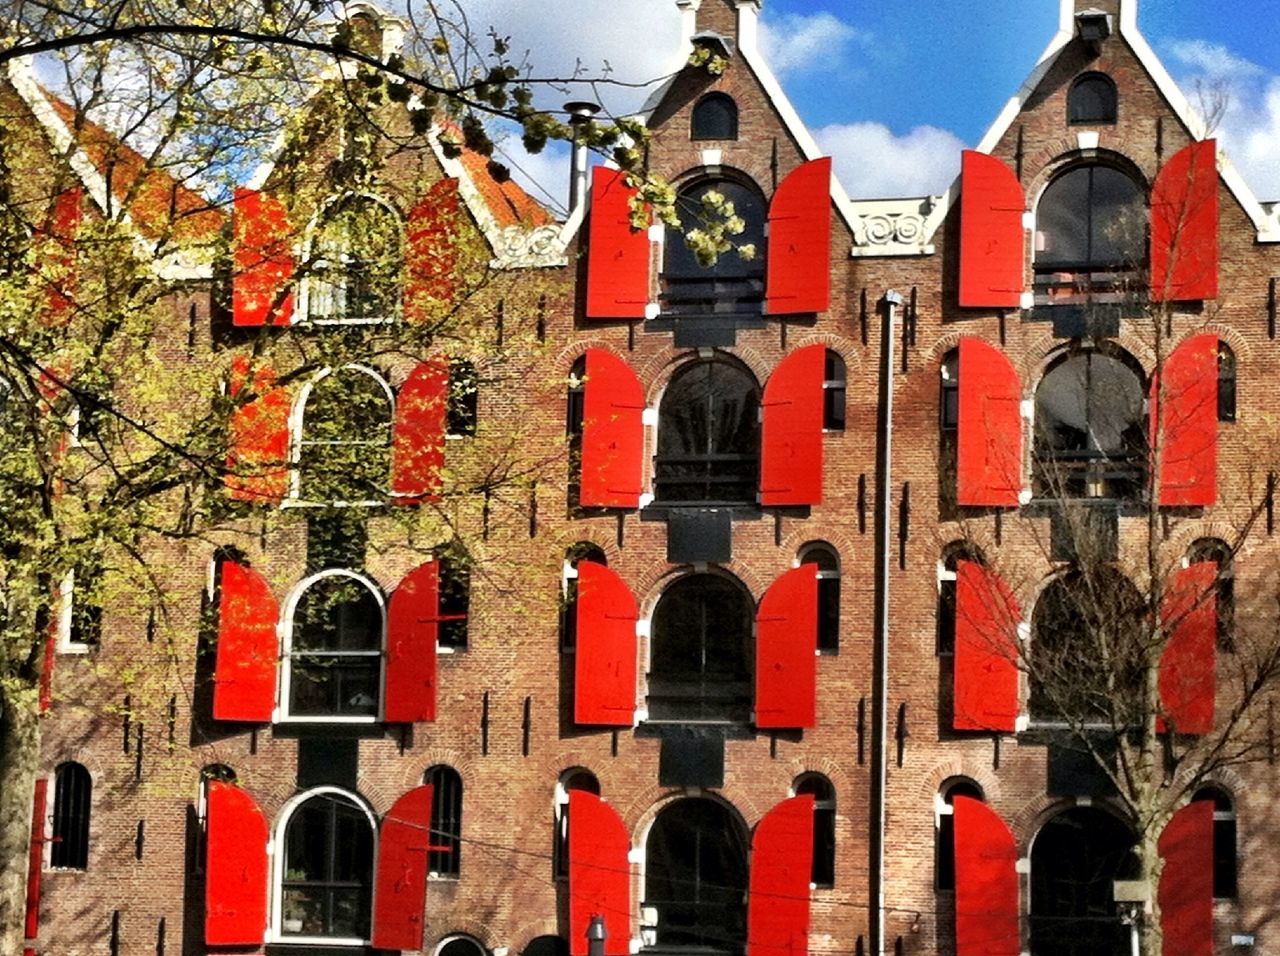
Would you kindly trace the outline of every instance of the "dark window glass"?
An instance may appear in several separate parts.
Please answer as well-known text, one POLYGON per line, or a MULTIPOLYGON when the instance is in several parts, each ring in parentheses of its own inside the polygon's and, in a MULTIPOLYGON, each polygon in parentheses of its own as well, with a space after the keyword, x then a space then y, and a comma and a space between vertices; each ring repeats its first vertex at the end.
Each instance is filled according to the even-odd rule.
POLYGON ((1211 562, 1216 566, 1215 592, 1217 619, 1217 644, 1220 649, 1229 652, 1234 650, 1234 626, 1235 608, 1233 558, 1231 549, 1223 540, 1214 538, 1205 538, 1194 541, 1188 552, 1188 563, 1211 562))
POLYGON ((691 138, 695 140, 733 140, 738 138, 738 110, 736 104, 728 95, 721 93, 710 93, 702 98, 693 108, 691 120, 691 138))
POLYGON ((682 799, 664 808, 655 819, 646 843, 645 906, 657 911, 656 942, 658 946, 702 947, 697 951, 713 956, 742 956, 746 937, 747 843, 741 828, 722 804, 706 798, 682 799))
POLYGON ((1132 710, 1142 698, 1146 650, 1146 604, 1134 586, 1122 574, 1107 566, 1094 566, 1085 571, 1074 571, 1054 579, 1042 592, 1032 615, 1030 710, 1035 719, 1054 721, 1065 717, 1123 727, 1140 718, 1132 710))
POLYGON ((838 554, 830 545, 821 542, 807 545, 800 551, 800 564, 816 564, 818 568, 818 650, 835 653, 839 646, 841 576, 838 554))
POLYGON ((447 408, 447 434, 454 436, 473 436, 476 431, 478 408, 478 379, 474 364, 468 360, 454 359, 450 360, 449 393, 447 408))
POLYGON ((456 937, 446 942, 438 951, 437 956, 487 956, 487 950, 477 941, 469 937, 456 937))
POLYGON ((955 891, 955 834, 953 806, 956 796, 964 796, 983 801, 984 795, 980 787, 972 781, 961 779, 945 782, 940 790, 944 807, 938 808, 937 829, 937 840, 935 852, 935 886, 938 891, 955 891))
POLYGON ((439 611, 438 644, 442 647, 461 649, 467 647, 470 594, 470 572, 468 563, 462 559, 445 556, 439 560, 439 611))
POLYGON ((823 428, 829 431, 844 431, 846 422, 846 391, 847 387, 845 362, 835 351, 827 350, 825 359, 824 378, 824 395, 823 428))
POLYGON ((1214 803, 1213 846, 1213 896, 1220 899, 1234 899, 1237 895, 1237 827, 1235 807, 1230 796, 1218 787, 1206 787, 1196 791, 1193 801, 1209 800, 1214 803))
POLYGON ((824 775, 816 774, 804 774, 795 782, 794 791, 797 795, 812 794, 815 799, 811 881, 816 887, 829 888, 834 886, 834 876, 836 849, 835 825, 836 821, 836 797, 833 785, 824 775))
POLYGON ((1133 268, 1145 262, 1145 240, 1146 220, 1143 195, 1137 184, 1125 173, 1113 167, 1102 165, 1077 166, 1059 176, 1046 188, 1037 210, 1038 245, 1035 260, 1036 268, 1071 271, 1121 270, 1133 268))
POLYGON ((68 762, 58 766, 55 772, 54 795, 50 865, 55 868, 85 870, 87 866, 91 807, 92 781, 88 770, 78 763, 68 762))
POLYGON ((1079 77, 1074 83, 1068 95, 1068 122, 1073 123, 1109 123, 1116 121, 1117 111, 1117 92, 1115 84, 1108 76, 1098 73, 1090 73, 1079 77))
POLYGON ((683 316, 712 315, 744 315, 757 317, 761 314, 764 292, 765 235, 766 205, 764 198, 756 188, 728 180, 705 180, 681 191, 677 199, 677 209, 682 224, 681 228, 668 227, 665 235, 661 306, 663 314, 683 316), (746 259, 732 251, 721 254, 713 265, 702 266, 685 241, 685 231, 698 228, 704 213, 705 196, 713 191, 723 196, 743 223, 743 232, 729 237, 736 246, 754 245, 754 256, 746 259))
POLYGON ((1219 341, 1218 348, 1218 400, 1217 417, 1219 422, 1234 422, 1236 418, 1237 365, 1234 353, 1225 342, 1219 341))
POLYGON ((568 441, 569 471, 568 494, 568 504, 571 509, 577 509, 580 499, 582 439, 585 410, 585 393, 584 388, 586 356, 576 360, 570 371, 566 400, 566 434, 568 441))
POLYGON ((433 796, 430 829, 430 847, 428 865, 431 874, 446 877, 458 877, 460 872, 462 798, 463 794, 461 777, 453 768, 438 765, 429 769, 425 776, 425 782, 433 785, 433 796))
POLYGON ((1036 494, 1041 497, 1135 499, 1145 494, 1147 458, 1145 390, 1141 376, 1127 361, 1107 353, 1092 350, 1073 354, 1051 368, 1037 387, 1033 469, 1036 494))
POLYGON ((303 427, 299 450, 300 495, 307 500, 321 502, 379 501, 385 497, 388 486, 392 409, 391 397, 383 382, 366 370, 353 365, 331 371, 313 382, 305 403, 303 427))
POLYGON ((348 196, 328 207, 313 239, 311 273, 308 285, 308 316, 313 321, 379 321, 397 317, 400 307, 403 230, 399 218, 386 206, 368 197, 348 196))
POLYGON ((737 366, 723 361, 695 362, 680 369, 669 384, 660 403, 655 470, 655 494, 659 502, 756 504, 760 455, 759 390, 753 377, 737 366))
POLYGON ((365 939, 369 935, 374 845, 374 832, 366 813, 350 800, 334 793, 323 793, 304 801, 291 815, 285 830, 281 928, 284 935, 365 939))
POLYGON ((561 649, 565 651, 572 650, 576 645, 576 618, 578 586, 576 572, 579 562, 585 560, 598 564, 607 565, 607 558, 603 550, 597 545, 591 542, 577 542, 566 551, 562 585, 560 625, 561 649))
POLYGON ((299 599, 295 608, 290 653, 290 686, 289 713, 293 716, 373 716, 377 714, 381 663, 382 611, 377 599, 367 586, 346 575, 331 575, 316 580, 299 599))
POLYGON ((959 381, 959 350, 953 349, 946 353, 940 365, 939 394, 939 466, 938 470, 940 507, 945 513, 956 506, 956 484, 958 461, 959 381))
POLYGON ((955 653, 957 574, 959 560, 965 560, 982 563, 983 559, 977 549, 965 542, 953 542, 944 549, 942 559, 942 570, 939 576, 939 596, 937 612, 937 629, 936 652, 940 655, 949 655, 955 653))
POLYGON ((570 950, 568 943, 563 937, 555 936, 540 936, 530 941, 523 950, 521 956, 569 956, 570 950))
POLYGON ((747 722, 751 707, 753 605, 743 587, 726 577, 705 573, 689 575, 675 582, 663 594, 655 609, 652 622, 651 667, 648 677, 648 710, 652 720, 688 721, 693 720, 747 722))
POLYGON ((601 792, 599 783, 594 774, 582 769, 575 769, 562 774, 557 790, 556 815, 554 822, 555 829, 553 844, 553 875, 557 878, 567 878, 569 863, 568 851, 569 805, 569 793, 576 790, 589 793, 599 796, 601 792))

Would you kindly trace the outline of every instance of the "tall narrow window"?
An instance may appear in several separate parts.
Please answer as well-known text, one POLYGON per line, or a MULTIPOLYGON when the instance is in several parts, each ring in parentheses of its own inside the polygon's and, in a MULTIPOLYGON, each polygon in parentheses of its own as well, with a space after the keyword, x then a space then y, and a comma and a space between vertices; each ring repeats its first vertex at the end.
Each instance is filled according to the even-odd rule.
POLYGON ((1213 896, 1219 899, 1234 899, 1237 895, 1237 818, 1234 804, 1230 795, 1224 790, 1216 786, 1200 788, 1193 796, 1193 801, 1209 800, 1214 804, 1213 825, 1213 896))
POLYGON ((935 888, 939 891, 947 892, 955 890, 955 849, 954 804, 956 796, 964 796, 983 801, 984 795, 980 787, 973 781, 966 778, 953 778, 944 782, 935 800, 935 824, 936 834, 935 857, 935 888))
POLYGON ((938 596, 936 654, 945 657, 954 653, 956 629, 956 589, 958 562, 964 560, 985 563, 980 550, 967 542, 952 542, 945 547, 938 567, 938 596))
POLYGON ((584 560, 607 566, 607 558, 603 550, 597 545, 591 542, 577 542, 566 551, 561 580, 561 601, 560 630, 562 651, 571 651, 576 647, 577 633, 577 597, 578 563, 584 560))
POLYGON ((939 497, 943 506, 954 507, 957 495, 959 403, 959 349, 952 349, 946 353, 940 365, 939 396, 939 497))
POLYGON ((818 650, 827 653, 836 653, 839 648, 841 590, 841 574, 838 552, 826 542, 813 542, 802 546, 799 555, 800 564, 817 564, 818 592, 818 650))
POLYGON ((445 878, 456 878, 460 875, 462 802, 463 790, 461 777, 453 768, 442 765, 435 765, 426 772, 425 781, 433 786, 433 796, 429 840, 430 846, 428 864, 429 872, 434 876, 445 878))
POLYGON ((823 428, 827 431, 844 431, 846 422, 846 406, 847 376, 845 363, 839 354, 829 348, 825 355, 823 393, 823 428))
POLYGON ((568 444, 569 470, 568 497, 568 505, 570 509, 576 509, 580 503, 582 449, 585 412, 585 399, 586 359, 584 355, 575 361, 571 368, 567 383, 566 400, 566 436, 568 444))
POLYGON ((398 318, 401 299, 401 268, 403 260, 403 226, 399 216, 387 206, 371 197, 351 195, 332 203, 324 212, 312 236, 310 275, 307 280, 308 316, 312 322, 378 322, 398 318))
POLYGON ((1233 557, 1231 549, 1223 540, 1215 538, 1202 538, 1193 542, 1188 551, 1187 563, 1210 562, 1216 567, 1215 590, 1217 621, 1217 643, 1220 650, 1231 652, 1234 648, 1234 629, 1235 607, 1233 557))
POLYGON ((76 762, 65 762, 55 769, 55 786, 50 863, 53 868, 83 870, 87 869, 91 812, 92 780, 87 768, 76 762))
POLYGON ((85 652, 99 645, 101 637, 102 610, 97 593, 101 585, 101 566, 97 560, 85 560, 75 569, 65 575, 57 591, 59 602, 59 650, 66 652, 85 652))
POLYGON ((442 648, 465 649, 468 642, 468 625, 470 610, 470 569, 468 561, 464 557, 444 556, 439 560, 439 612, 438 645, 442 648))
POLYGON ((695 104, 691 116, 691 139, 696 140, 734 140, 738 138, 738 109, 733 99, 724 93, 713 92, 706 95, 695 104))
POLYGON ((1218 380, 1218 402, 1217 417, 1219 422, 1235 422, 1236 416, 1237 363, 1233 350, 1224 342, 1220 340, 1218 344, 1217 358, 1218 380))
POLYGON ((375 839, 373 822, 366 810, 351 797, 336 789, 326 788, 296 805, 284 823, 283 864, 281 868, 280 933, 285 937, 365 941, 369 936, 375 839))
POLYGON ((381 673, 383 614, 382 601, 365 580, 346 571, 328 571, 315 576, 298 598, 293 611, 287 659, 288 715, 295 718, 373 718, 378 712, 381 673))
POLYGON ((714 315, 725 319, 737 317, 759 320, 764 298, 764 276, 766 203, 763 195, 755 185, 728 179, 704 179, 682 189, 677 196, 677 210, 681 220, 681 227, 668 226, 665 237, 661 297, 663 315, 689 318, 714 315), (699 254, 686 243, 686 234, 704 221, 722 222, 730 206, 742 225, 741 232, 726 237, 738 248, 751 247, 755 255, 745 256, 731 250, 722 254, 711 264, 699 260, 699 254))
POLYGON ((836 847, 836 796, 834 787, 828 778, 818 773, 806 773, 796 779, 793 788, 795 795, 812 794, 815 799, 811 882, 818 888, 830 888, 834 886, 836 847))
POLYGON ((1106 75, 1098 72, 1090 72, 1082 75, 1075 80, 1068 94, 1068 122, 1074 124, 1101 123, 1115 123, 1117 116, 1117 90, 1114 81, 1106 75))
POLYGON ((598 779, 591 772, 581 768, 576 768, 563 772, 556 786, 554 815, 553 876, 559 879, 567 878, 569 867, 568 845, 570 792, 575 791, 587 792, 599 796, 601 791, 598 779))
POLYGON ((449 436, 458 437, 474 436, 476 432, 478 409, 478 378, 474 364, 470 361, 462 359, 451 359, 449 365, 449 393, 447 407, 447 420, 446 431, 449 436))
POLYGON ((310 501, 334 503, 378 502, 385 499, 389 483, 391 429, 395 397, 385 380, 374 369, 361 365, 349 365, 337 369, 327 370, 310 383, 303 398, 302 428, 297 443, 297 496, 310 501))

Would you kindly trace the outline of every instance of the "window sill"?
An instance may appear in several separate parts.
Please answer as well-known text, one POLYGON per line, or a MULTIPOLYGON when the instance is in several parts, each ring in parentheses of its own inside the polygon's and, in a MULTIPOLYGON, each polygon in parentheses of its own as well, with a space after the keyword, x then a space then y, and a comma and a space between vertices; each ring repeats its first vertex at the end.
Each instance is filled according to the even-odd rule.
POLYGON ((387 502, 383 500, 371 500, 349 501, 340 500, 327 502, 317 501, 295 497, 289 497, 282 501, 280 507, 284 509, 342 508, 373 508, 386 506, 387 502))
POLYGON ((282 715, 272 722, 281 725, 349 724, 358 725, 376 724, 382 719, 375 715, 344 716, 334 715, 302 716, 282 715))
POLYGON ((342 947, 366 947, 371 945, 371 940, 347 937, 302 936, 284 935, 278 931, 273 931, 266 941, 268 945, 277 946, 342 947))
POLYGON ((448 874, 443 874, 432 872, 427 875, 428 882, 449 883, 460 883, 460 875, 448 874))
POLYGON ((68 641, 60 641, 56 648, 56 653, 60 655, 75 656, 84 656, 94 654, 98 649, 98 645, 94 644, 76 643, 68 641))
POLYGON ((390 317, 338 318, 318 318, 308 317, 299 325, 318 327, 351 326, 369 326, 394 324, 400 321, 398 316, 390 317))

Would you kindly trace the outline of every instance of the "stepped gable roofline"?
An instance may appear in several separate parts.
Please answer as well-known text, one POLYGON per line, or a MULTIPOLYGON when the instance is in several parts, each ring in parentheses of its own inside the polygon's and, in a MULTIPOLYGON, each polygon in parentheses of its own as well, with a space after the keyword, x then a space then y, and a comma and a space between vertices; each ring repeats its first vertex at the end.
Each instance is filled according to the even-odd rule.
MULTIPOLYGON (((1208 132, 1204 118, 1200 116, 1174 81, 1137 26, 1137 0, 1118 0, 1119 16, 1119 36, 1124 39, 1177 118, 1195 141, 1203 140, 1208 132)), ((1054 64, 1058 56, 1075 35, 1077 7, 1087 6, 1076 0, 1060 0, 1058 29, 1026 80, 1005 105, 976 147, 977 151, 989 154, 1010 128, 1034 91, 1054 64)), ((1280 242, 1280 203, 1264 207, 1228 158, 1219 150, 1218 167, 1221 178, 1256 227, 1258 242, 1280 242)), ((958 176, 936 205, 926 224, 925 241, 929 243, 959 197, 960 181, 958 176)))

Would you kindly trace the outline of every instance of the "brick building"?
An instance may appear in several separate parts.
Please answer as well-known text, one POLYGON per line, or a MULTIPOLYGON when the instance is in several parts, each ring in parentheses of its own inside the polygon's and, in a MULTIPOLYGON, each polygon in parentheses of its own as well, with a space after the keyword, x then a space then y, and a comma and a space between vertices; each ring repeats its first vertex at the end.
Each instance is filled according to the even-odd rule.
MULTIPOLYGON (((365 333, 377 320, 415 320, 459 296, 454 247, 476 243, 497 270, 467 308, 502 348, 467 337, 435 355, 386 354, 315 370, 285 386, 288 368, 254 366, 255 399, 235 412, 227 496, 238 503, 225 537, 155 555, 176 628, 163 677, 135 705, 116 676, 129 661, 158 659, 144 611, 105 605, 97 644, 58 634, 36 806, 28 936, 33 953, 280 953, 587 954, 589 929, 604 929, 604 953, 1126 953, 1131 824, 1035 668, 1055 645, 1042 608, 1068 601, 1085 536, 1115 556, 1117 594, 1149 544, 1144 495, 1157 488, 1161 555, 1178 581, 1213 585, 1171 624, 1161 679, 1163 718, 1187 748, 1232 712, 1235 653, 1219 633, 1229 600, 1267 592, 1273 476, 1265 393, 1280 271, 1280 217, 1249 194, 1136 30, 1135 0, 1063 0, 1059 33, 944 196, 880 201, 846 197, 757 49, 758 0, 678 0, 688 46, 728 61, 723 73, 690 63, 646 104, 650 168, 675 184, 686 210, 730 200, 758 254, 702 268, 673 231, 630 229, 627 183, 604 165, 580 181, 567 223, 556 223, 518 188, 492 180, 476 156, 442 147, 386 154, 376 187, 327 194, 304 173, 346 156, 343 136, 312 135, 300 159, 270 161, 234 202, 230 315, 212 306, 213 268, 192 264, 192 294, 172 311, 194 343, 174 362, 243 355, 281 326, 297 337, 365 333), (550 461, 524 498, 440 495, 497 457, 503 438, 550 461), (369 448, 355 474, 325 464, 334 449, 369 448), (447 521, 413 525, 413 511, 448 510, 447 521)), ((1166 826, 1159 894, 1171 953, 1269 952, 1276 886, 1268 759, 1200 774, 1166 826)), ((58 143, 59 108, 14 72, 12 90, 58 143)), ((395 44, 397 21, 360 7, 374 43, 395 44)), ((87 216, 104 187, 83 157, 87 216)))

